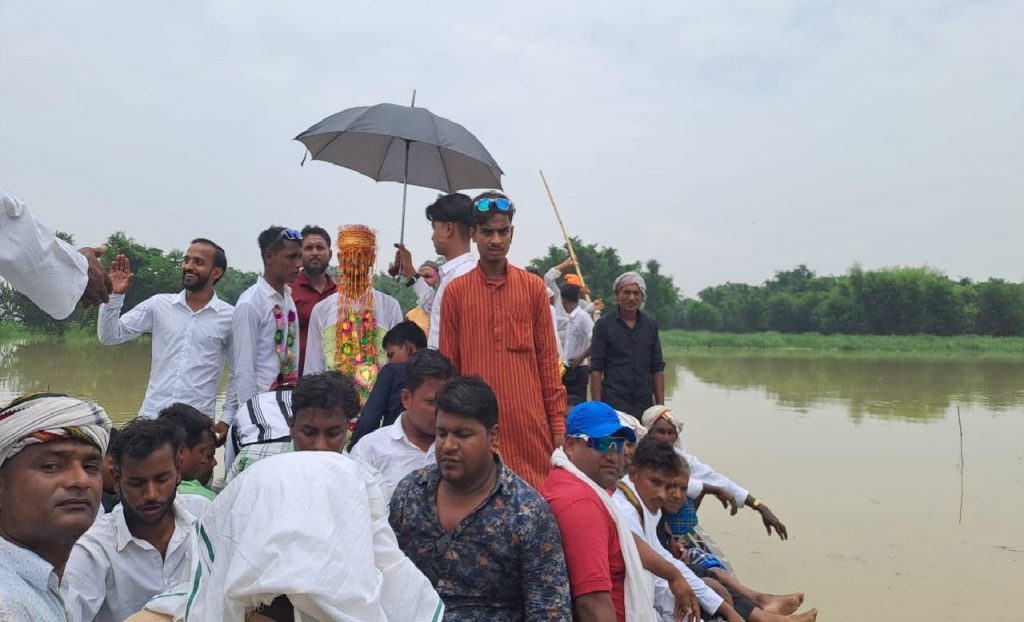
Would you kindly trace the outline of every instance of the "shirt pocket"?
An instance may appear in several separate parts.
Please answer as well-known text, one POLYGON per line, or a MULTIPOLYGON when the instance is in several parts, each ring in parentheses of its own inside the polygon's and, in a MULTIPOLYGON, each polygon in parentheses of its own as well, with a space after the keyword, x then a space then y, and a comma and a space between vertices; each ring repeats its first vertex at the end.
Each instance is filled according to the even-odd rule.
POLYGON ((526 352, 533 351, 534 347, 533 332, 533 324, 531 315, 527 313, 516 312, 506 314, 505 323, 505 339, 506 347, 509 351, 518 352, 526 352))

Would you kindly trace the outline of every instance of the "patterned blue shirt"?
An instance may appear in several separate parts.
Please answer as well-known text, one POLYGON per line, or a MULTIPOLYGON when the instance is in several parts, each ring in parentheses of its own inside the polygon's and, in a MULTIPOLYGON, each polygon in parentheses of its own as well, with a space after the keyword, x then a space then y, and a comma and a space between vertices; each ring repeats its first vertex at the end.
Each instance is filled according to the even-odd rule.
POLYGON ((52 565, 36 554, 5 539, 0 536, 0 622, 30 621, 37 622, 67 622, 69 618, 60 591, 59 579, 55 573, 52 565))
POLYGON ((391 499, 389 520, 403 551, 431 581, 444 602, 446 622, 571 621, 571 596, 559 529, 549 506, 539 494, 495 457, 498 469, 496 486, 489 496, 448 534, 441 526, 436 505, 440 475, 436 465, 409 474, 400 482, 391 499))

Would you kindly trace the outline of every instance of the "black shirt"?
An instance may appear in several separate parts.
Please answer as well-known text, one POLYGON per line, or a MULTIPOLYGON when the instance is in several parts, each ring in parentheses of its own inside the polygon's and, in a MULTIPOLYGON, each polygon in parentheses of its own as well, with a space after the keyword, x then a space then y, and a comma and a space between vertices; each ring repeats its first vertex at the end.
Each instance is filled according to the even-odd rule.
POLYGON ((606 314, 595 323, 592 338, 591 370, 603 372, 601 399, 616 409, 639 418, 646 409, 653 405, 653 374, 664 371, 665 365, 662 355, 657 323, 653 318, 638 311, 635 326, 631 329, 620 316, 618 308, 613 312, 606 314))

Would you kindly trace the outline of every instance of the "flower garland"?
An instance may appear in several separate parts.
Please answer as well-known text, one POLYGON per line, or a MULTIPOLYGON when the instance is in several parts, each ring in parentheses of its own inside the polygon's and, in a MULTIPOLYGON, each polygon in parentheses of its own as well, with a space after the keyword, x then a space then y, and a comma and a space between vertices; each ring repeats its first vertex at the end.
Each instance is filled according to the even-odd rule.
POLYGON ((295 310, 289 309, 287 315, 287 323, 281 304, 275 304, 273 308, 273 315, 275 322, 275 350, 279 363, 279 371, 282 378, 286 380, 295 378, 297 374, 293 347, 297 339, 298 324, 296 320, 295 310))
POLYGON ((372 278, 376 255, 376 236, 372 229, 362 225, 347 225, 340 228, 337 242, 339 265, 337 320, 335 326, 335 341, 334 362, 337 370, 355 380, 363 402, 367 398, 376 378, 379 364, 376 334, 378 326, 375 317, 375 302, 372 278))

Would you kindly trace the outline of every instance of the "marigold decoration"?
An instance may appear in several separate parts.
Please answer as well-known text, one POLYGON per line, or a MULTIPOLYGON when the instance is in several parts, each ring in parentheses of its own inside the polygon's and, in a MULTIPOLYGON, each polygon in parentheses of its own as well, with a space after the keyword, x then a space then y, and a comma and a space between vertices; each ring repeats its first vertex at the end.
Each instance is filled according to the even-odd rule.
POLYGON ((334 361, 338 371, 355 379, 363 402, 367 399, 376 378, 378 367, 374 291, 372 287, 372 279, 376 256, 376 236, 373 230, 363 225, 345 225, 340 228, 337 245, 339 265, 337 321, 335 327, 335 344, 334 361))

